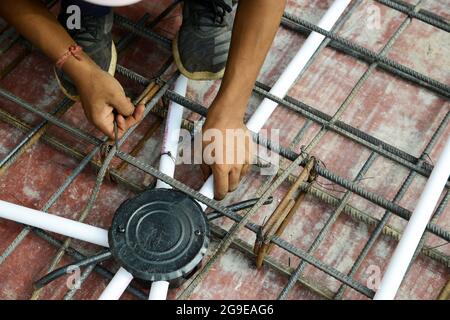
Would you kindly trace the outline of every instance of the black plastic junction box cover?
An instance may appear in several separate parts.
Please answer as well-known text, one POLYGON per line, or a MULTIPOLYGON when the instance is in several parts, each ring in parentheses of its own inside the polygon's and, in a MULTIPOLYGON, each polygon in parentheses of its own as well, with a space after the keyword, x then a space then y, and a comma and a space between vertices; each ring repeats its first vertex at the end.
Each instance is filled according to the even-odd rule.
POLYGON ((198 266, 206 253, 209 242, 209 232, 208 223, 201 207, 194 199, 177 190, 160 188, 147 190, 133 198, 127 200, 118 208, 109 231, 109 243, 113 257, 129 272, 135 277, 147 281, 158 281, 163 280, 168 281, 186 276, 198 266))

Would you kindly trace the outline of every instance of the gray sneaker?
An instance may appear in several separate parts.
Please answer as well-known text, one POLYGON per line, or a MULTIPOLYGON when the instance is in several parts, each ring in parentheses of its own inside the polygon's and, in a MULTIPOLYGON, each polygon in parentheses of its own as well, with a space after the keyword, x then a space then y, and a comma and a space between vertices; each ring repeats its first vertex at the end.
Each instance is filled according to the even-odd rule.
POLYGON ((232 26, 232 0, 185 0, 183 8, 183 20, 182 25, 178 33, 173 42, 172 48, 175 61, 180 72, 187 77, 194 80, 213 80, 222 78, 224 73, 230 45, 232 26))
MULTIPOLYGON (((117 61, 117 53, 112 38, 113 14, 112 9, 108 14, 100 17, 95 17, 90 15, 82 14, 80 26, 80 29, 69 30, 66 24, 67 18, 67 14, 60 14, 58 19, 78 45, 82 47, 84 52, 103 70, 108 72, 109 74, 114 75, 117 61)), ((55 68, 55 75, 61 89, 66 96, 75 101, 80 100, 77 91, 71 79, 62 70, 55 68)))

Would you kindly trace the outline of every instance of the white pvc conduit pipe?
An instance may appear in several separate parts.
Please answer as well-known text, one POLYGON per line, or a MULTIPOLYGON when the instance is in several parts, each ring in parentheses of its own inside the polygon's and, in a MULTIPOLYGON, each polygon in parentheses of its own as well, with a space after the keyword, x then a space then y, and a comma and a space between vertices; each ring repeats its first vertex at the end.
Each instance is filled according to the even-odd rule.
MULTIPOLYGON (((175 170, 175 163, 177 154, 183 111, 183 107, 176 103, 171 102, 169 106, 162 146, 159 170, 165 174, 173 177, 175 170)), ((118 300, 134 277, 122 267, 119 270, 105 289, 98 300, 118 300)), ((165 281, 155 281, 152 284, 149 296, 149 300, 165 300, 168 292, 169 282, 165 281)), ((180 75, 175 84, 174 91, 180 95, 185 96, 187 87, 187 78, 182 75, 180 75)), ((156 186, 158 188, 172 188, 158 179, 156 186)))
MULTIPOLYGON (((178 150, 178 145, 180 137, 180 131, 182 122, 183 110, 183 106, 171 101, 168 110, 166 123, 161 151, 161 157, 160 159, 159 170, 167 175, 173 177, 175 170, 175 162, 178 150)), ((184 76, 180 75, 175 84, 174 91, 180 95, 185 97, 188 79, 184 76)), ((172 187, 160 180, 158 180, 155 188, 170 188, 172 187)))
MULTIPOLYGON (((271 89, 270 93, 280 98, 284 98, 287 93, 305 67, 326 37, 316 32, 312 32, 305 42, 271 89)), ((258 133, 262 128, 278 105, 277 103, 267 98, 265 98, 259 106, 246 124, 249 130, 258 133)), ((321 28, 330 31, 352 0, 335 0, 317 25, 321 28)), ((213 177, 211 175, 200 190, 202 194, 210 198, 214 197, 214 184, 213 177)), ((201 204, 202 208, 205 210, 206 206, 201 204)))
MULTIPOLYGON (((319 47, 325 38, 326 37, 316 32, 312 32, 300 49, 276 82, 270 91, 270 93, 280 98, 284 98, 293 84, 319 47)), ((277 103, 267 98, 265 98, 247 123, 248 129, 256 133, 260 131, 278 105, 277 103)), ((321 19, 318 25, 321 28, 330 31, 343 13, 351 0, 336 0, 321 19)))
POLYGON ((169 282, 167 281, 154 281, 151 286, 151 287, 149 295, 149 300, 166 300, 169 286, 169 282))
MULTIPOLYGON (((160 161, 159 170, 172 178, 174 176, 179 139, 183 113, 183 107, 180 105, 172 101, 169 106, 162 148, 162 155, 160 161)), ((166 300, 169 286, 169 281, 156 281, 152 283, 149 296, 149 300, 166 300)), ((180 75, 175 84, 174 91, 182 96, 186 96, 187 84, 188 80, 185 76, 180 75)), ((172 187, 160 180, 158 180, 155 188, 170 188, 172 187)))
POLYGON ((427 225, 431 218, 440 196, 450 175, 450 137, 445 147, 426 184, 425 188, 413 213, 396 248, 374 298, 374 300, 393 300, 401 284, 418 245, 427 225))
POLYGON ((105 247, 109 247, 107 230, 62 217, 10 203, 5 201, 0 200, 0 218, 11 220, 20 223, 60 234, 69 237, 85 241, 105 247))
POLYGON ((121 266, 114 276, 100 296, 97 300, 118 300, 126 289, 134 277, 127 271, 121 266))
POLYGON ((115 7, 126 6, 134 4, 143 0, 85 0, 88 2, 99 5, 106 6, 115 7))

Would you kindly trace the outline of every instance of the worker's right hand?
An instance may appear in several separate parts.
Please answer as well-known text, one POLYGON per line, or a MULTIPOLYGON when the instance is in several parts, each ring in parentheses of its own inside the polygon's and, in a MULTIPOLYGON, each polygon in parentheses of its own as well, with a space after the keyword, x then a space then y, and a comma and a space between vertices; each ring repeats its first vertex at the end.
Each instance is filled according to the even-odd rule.
POLYGON ((95 127, 101 131, 111 139, 115 139, 114 132, 114 117, 115 119, 114 109, 117 112, 118 138, 121 138, 126 131, 132 126, 142 120, 145 106, 141 104, 136 107, 134 107, 129 98, 127 98, 123 89, 119 82, 112 76, 108 73, 102 70, 95 64, 89 62, 89 67, 82 71, 84 76, 78 78, 78 81, 74 81, 77 88, 86 117, 93 123, 95 127))

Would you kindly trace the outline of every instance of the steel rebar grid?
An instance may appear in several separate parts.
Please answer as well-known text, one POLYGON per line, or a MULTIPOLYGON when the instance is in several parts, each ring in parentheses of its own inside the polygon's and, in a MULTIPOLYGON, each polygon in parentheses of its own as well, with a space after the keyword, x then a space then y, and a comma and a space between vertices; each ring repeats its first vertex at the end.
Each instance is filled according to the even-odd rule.
MULTIPOLYGON (((85 208, 81 213, 77 220, 82 223, 90 213, 94 205, 106 171, 109 166, 109 162, 105 160, 99 171, 97 180, 92 193, 85 208)), ((55 203, 64 190, 73 182, 76 177, 102 148, 97 145, 86 158, 82 166, 78 168, 78 173, 72 177, 69 177, 63 185, 62 190, 59 190, 55 193, 59 195, 53 197, 53 203, 55 203)), ((51 272, 55 269, 65 253, 65 248, 70 246, 71 240, 69 237, 64 240, 63 246, 59 249, 50 263, 47 273, 51 272)), ((118 41, 117 48, 119 54, 132 41, 135 36, 132 34, 127 34, 118 41)), ((78 282, 78 287, 80 287, 94 269, 95 265, 87 267, 81 276, 78 282)), ((72 287, 64 297, 64 300, 71 299, 78 289, 77 287, 72 287)), ((36 300, 38 299, 43 288, 38 288, 31 294, 31 300, 36 300)), ((146 14, 138 21, 138 25, 145 24, 148 19, 148 14, 146 14)), ((170 12, 171 7, 166 10, 161 15, 156 18, 152 25, 155 25, 161 17, 170 12)), ((149 109, 153 108, 159 99, 152 100, 147 104, 149 109)), ((129 129, 128 136, 133 132, 136 126, 129 129)), ((108 140, 105 136, 103 139, 104 143, 108 140)), ((166 72, 168 67, 161 72, 166 72)))
MULTIPOLYGON (((367 79, 370 74, 376 67, 378 63, 375 63, 370 66, 368 70, 361 79, 356 86, 348 98, 339 109, 334 116, 331 121, 333 122, 337 120, 340 116, 361 87, 363 82, 367 79)), ((403 31, 407 24, 405 23, 400 27, 394 35, 388 42, 386 46, 381 52, 379 56, 383 57, 392 45, 395 40, 402 31, 403 31)), ((311 146, 314 146, 320 139, 328 129, 324 126, 321 131, 315 136, 310 144, 307 149, 308 152, 311 146)), ((227 248, 226 243, 227 238, 232 238, 232 236, 227 236, 224 240, 221 246, 217 251, 217 256, 216 254, 212 257, 218 257, 225 252, 226 248, 227 248)), ((190 292, 196 287, 191 284, 186 289, 180 297, 184 298, 188 297, 190 292), (183 294, 187 291, 187 294, 183 294)), ((292 283, 296 282, 296 277, 294 273, 285 290, 283 290, 282 295, 287 295, 288 290, 289 286, 292 286, 292 283)), ((281 183, 283 180, 282 178, 285 173, 283 173, 271 187, 267 191, 271 189, 274 185, 276 187, 277 182, 281 183)), ((205 267, 204 270, 208 271, 207 267, 213 264, 209 262, 213 260, 211 259, 205 267)), ((201 280, 201 276, 199 275, 193 280, 194 284, 196 280, 201 280)), ((253 208, 246 215, 246 217, 251 216, 253 208)), ((236 233, 239 229, 239 223, 236 227, 236 233)), ((375 159, 372 156, 370 159, 371 160, 375 159)), ((262 197, 263 199, 266 193, 264 193, 262 197)), ((297 161, 296 159, 293 164, 297 161)), ((291 165, 289 168, 293 167, 291 165)), ((349 196, 349 193, 346 194, 349 196)), ((313 247, 314 250, 314 244, 313 247)))
POLYGON ((305 20, 285 12, 284 16, 293 22, 312 31, 319 33, 345 46, 370 59, 374 62, 393 68, 408 76, 424 82, 435 88, 441 94, 447 98, 450 98, 450 87, 447 85, 420 73, 404 65, 398 63, 390 59, 381 56, 373 51, 362 46, 354 43, 340 36, 325 30, 305 20))
MULTIPOLYGON (((43 207, 42 211, 48 211, 53 204, 54 204, 67 188, 83 170, 87 165, 94 157, 100 150, 101 144, 99 144, 94 147, 86 157, 81 161, 79 165, 58 189, 51 197, 43 207)), ((4 252, 0 258, 0 264, 4 262, 7 257, 13 252, 31 230, 30 226, 26 226, 7 248, 4 252)), ((169 82, 166 87, 162 88, 158 94, 147 104, 148 108, 153 107, 156 102, 162 97, 163 91, 167 89, 170 84, 169 82)), ((87 209, 92 208, 93 202, 88 204, 87 209)), ((62 249, 64 250, 68 245, 66 242, 65 245, 62 249)), ((108 139, 104 138, 103 140, 105 141, 108 139)), ((89 212, 89 210, 85 210, 85 212, 89 212)), ((132 130, 128 132, 130 134, 132 130)), ((99 185, 96 186, 99 188, 99 185)))
MULTIPOLYGON (((348 189, 340 201, 339 205, 327 220, 324 226, 316 237, 307 251, 308 254, 313 254, 314 252, 319 246, 347 203, 351 195, 351 193, 348 189)), ((372 63, 359 80, 348 96, 330 120, 330 124, 333 125, 340 117, 360 91, 364 83, 370 76, 377 66, 376 62, 372 63)), ((301 274, 306 266, 306 262, 300 261, 299 265, 280 294, 278 299, 286 299, 289 293, 297 279, 301 274)), ((355 183, 362 179, 376 159, 376 155, 373 151, 355 178, 355 183)), ((386 43, 386 44, 379 54, 379 56, 385 56, 399 35, 406 27, 403 23, 386 43)), ((309 152, 318 144, 320 140, 329 129, 329 125, 321 127, 321 129, 314 137, 304 151, 309 152)))
MULTIPOLYGON (((170 95, 170 92, 169 93, 170 95)), ((384 229, 383 228, 383 230, 384 230, 384 229)))
MULTIPOLYGON (((398 30, 402 30, 402 28, 401 28, 398 30)), ((287 294, 285 291, 284 294, 287 294)), ((404 24, 403 26, 405 26, 404 24)), ((372 68, 372 70, 373 70, 373 69, 372 68)), ((295 278, 294 279, 295 281, 295 278)), ((291 283, 292 283, 292 282, 291 281, 291 283)))
MULTIPOLYGON (((330 124, 331 116, 324 113, 290 97, 283 99, 273 96, 269 93, 270 87, 257 82, 254 91, 257 94, 277 102, 281 105, 286 107, 317 123, 328 127, 333 131, 357 143, 362 145, 375 152, 387 158, 419 173, 425 177, 429 177, 432 170, 433 166, 426 161, 422 161, 418 166, 419 159, 391 145, 365 133, 341 121, 337 121, 330 124)), ((143 85, 148 85, 148 80, 136 73, 122 66, 118 65, 117 72, 143 85)), ((450 188, 450 182, 447 182, 447 188, 450 188)))
MULTIPOLYGON (((46 119, 31 131, 24 140, 5 157, 0 166, 1 169, 6 168, 2 165, 10 165, 12 160, 16 159, 20 152, 34 144, 45 132, 48 126, 46 119)), ((46 211, 54 204, 64 191, 74 180, 78 175, 94 157, 100 149, 98 145, 88 154, 60 188, 51 198, 44 207, 43 210, 46 211)), ((0 257, 0 264, 2 264, 5 260, 23 240, 30 231, 30 226, 26 226, 7 248, 0 257)), ((119 53, 137 36, 131 33, 128 33, 120 39, 116 46, 119 53)), ((149 25, 150 28, 158 24, 165 16, 171 12, 180 1, 176 1, 166 9, 152 21, 149 25)), ((69 105, 70 101, 65 97, 55 110, 53 115, 60 115, 67 111, 73 103, 69 105)), ((64 253, 66 248, 71 243, 66 240, 51 264, 50 271, 54 268, 64 253)), ((149 16, 146 12, 143 17, 138 21, 138 25, 144 24, 148 20, 149 16)), ((35 291, 32 296, 32 298, 38 298, 39 294, 39 291, 35 291)), ((170 67, 166 63, 160 73, 162 73, 170 67)), ((87 215, 90 210, 86 210, 86 214, 83 214, 82 217, 87 215)), ((82 285, 82 279, 79 284, 82 285)), ((71 291, 72 295, 75 293, 71 291)))
MULTIPOLYGON (((172 185, 169 181, 166 181, 164 176, 160 176, 158 170, 155 169, 142 163, 134 162, 134 158, 120 151, 116 155, 123 160, 158 178, 193 197, 199 201, 216 210, 228 217, 232 217, 236 218, 232 212, 215 200, 209 199, 175 180, 176 186, 172 185)), ((283 240, 276 238, 273 242, 288 250, 292 253, 303 258, 307 261, 313 264, 320 269, 328 273, 332 276, 337 278, 351 287, 369 297, 373 296, 373 293, 365 287, 344 276, 340 273, 312 257, 306 255, 283 240)), ((33 107, 20 99, 0 89, 0 94, 6 98, 11 97, 13 101, 24 107, 30 111, 35 113, 43 117, 52 123, 67 130, 70 133, 87 141, 92 143, 98 147, 102 144, 102 141, 65 123, 43 111, 37 110, 33 107)), ((269 195, 268 196, 268 193, 266 199, 260 200, 263 204, 269 195)))
MULTIPOLYGON (((56 124, 60 121, 53 119, 52 119, 56 124)), ((84 137, 84 135, 77 134, 80 136, 84 137)), ((69 131, 74 132, 74 130, 72 129, 69 131)), ((46 116, 45 113, 44 116, 46 116)), ((89 140, 91 140, 90 138, 89 140)))
MULTIPOLYGON (((423 160, 422 165, 418 166, 419 159, 403 151, 356 128, 341 121, 337 121, 333 124, 329 123, 331 116, 320 111, 308 105, 290 97, 287 97, 283 100, 278 100, 277 102, 289 109, 294 111, 314 122, 324 126, 328 126, 330 130, 363 146, 407 168, 415 171, 428 178, 434 166, 423 160)), ((270 87, 257 82, 254 91, 257 94, 270 99, 269 95, 270 87)), ((450 188, 450 181, 446 186, 450 188)))
MULTIPOLYGON (((348 20, 353 12, 358 8, 362 1, 356 0, 349 4, 349 6, 338 20, 330 31, 335 32, 341 28, 348 20)), ((325 38, 317 49, 311 57, 308 62, 298 76, 297 81, 307 72, 309 68, 314 62, 317 57, 321 54, 322 50, 328 46, 331 41, 329 38, 325 38)), ((313 122, 311 119, 308 119, 303 126, 302 126, 289 146, 289 149, 294 149, 300 143, 302 138, 307 132, 311 126, 313 122)), ((262 192, 268 188, 273 180, 272 175, 266 179, 266 181, 257 189, 256 194, 262 192)), ((280 168, 284 165, 288 166, 287 160, 282 159, 279 166, 280 168)), ((305 188, 301 191, 306 195, 312 185, 310 182, 309 187, 305 188)), ((292 177, 292 182, 294 185, 298 178, 296 177, 292 177)), ((292 175, 288 176, 287 181, 291 182, 290 179, 292 175)), ((254 250, 255 248, 256 250, 257 240, 256 238, 254 250)), ((283 99, 289 97, 287 93, 283 99)), ((260 263, 256 259, 257 263, 257 268, 260 263)), ((255 87, 258 83, 258 80, 255 85, 255 87)), ((269 92, 272 88, 268 89, 269 92)), ((267 253, 263 256, 266 257, 267 253)), ((301 183, 305 185, 305 182, 301 183)), ((274 244, 268 244, 271 246, 274 244)), ((257 259, 260 259, 257 255, 257 259)), ((308 36, 311 34, 309 32, 308 36)))
MULTIPOLYGON (((362 197, 394 213, 407 220, 408 220, 412 212, 386 199, 359 187, 350 181, 331 172, 319 164, 315 166, 316 172, 323 177, 352 191, 362 197)), ((42 111, 35 108, 21 99, 0 88, 0 95, 21 106, 33 113, 37 114, 52 123, 64 129, 73 135, 86 141, 96 146, 100 146, 103 142, 99 139, 91 135, 71 126, 48 113, 42 111)), ((203 115, 206 115, 206 108, 174 93, 168 89, 166 94, 170 99, 190 109, 203 115)), ((272 150, 278 152, 283 156, 292 161, 298 157, 297 153, 291 150, 281 147, 276 147, 271 141, 267 140, 260 136, 257 136, 257 142, 262 145, 267 147, 272 150)), ((450 242, 450 232, 430 223, 427 228, 427 230, 444 239, 450 242)), ((271 95, 268 95, 269 98, 275 98, 271 95)))
MULTIPOLYGON (((345 188, 350 190, 356 194, 392 212, 406 220, 408 220, 411 214, 410 211, 386 199, 359 187, 352 182, 331 172, 323 166, 319 164, 316 164, 315 169, 318 174, 327 179, 345 188)), ((177 103, 205 117, 208 111, 205 107, 186 98, 178 95, 172 91, 168 89, 166 96, 177 103)), ((275 146, 271 141, 266 139, 259 135, 255 137, 256 142, 265 147, 280 154, 287 159, 293 161, 300 155, 292 150, 279 146, 275 146)), ((427 230, 449 242, 450 232, 441 228, 434 224, 429 224, 427 230)), ((268 94, 267 97, 279 100, 275 96, 268 94)), ((300 165, 304 165, 307 161, 303 161, 300 165)))
MULTIPOLYGON (((4 157, 0 164, 0 174, 4 172, 23 152, 37 142, 42 135, 46 132, 49 126, 48 120, 44 120, 32 129, 22 141, 4 157)), ((60 189, 55 192, 41 210, 46 211, 53 205, 66 189, 75 179, 78 175, 94 157, 101 147, 97 146, 84 158, 80 164, 63 184, 60 189)), ((31 230, 29 226, 25 226, 22 230, 5 250, 0 257, 0 266, 7 258, 19 245, 25 238, 31 230)), ((52 116, 62 116, 74 103, 70 99, 64 97, 52 113, 52 116)), ((134 36, 133 34, 127 34, 118 41, 117 46, 118 52, 122 51, 126 45, 130 43, 134 36)), ((148 15, 145 14, 138 23, 144 22, 148 19, 148 15)))
MULTIPOLYGON (((116 154, 121 159, 126 161, 131 165, 142 170, 147 173, 164 182, 176 189, 181 191, 210 207, 220 212, 225 216, 239 223, 256 234, 261 226, 255 224, 247 221, 240 216, 229 210, 215 200, 208 198, 179 181, 168 176, 160 172, 153 167, 121 151, 116 154)), ((274 237, 272 241, 279 246, 289 252, 304 259, 318 268, 323 271, 354 288, 354 289, 367 296, 372 297, 374 293, 371 290, 350 278, 342 275, 342 273, 323 263, 299 249, 294 247, 284 240, 277 237, 274 237)), ((270 195, 267 191, 249 211, 256 211, 259 205, 262 205, 270 195)), ((282 175, 277 181, 281 182, 285 179, 282 175)), ((297 165, 301 158, 298 161, 293 163, 293 167, 297 165)), ((276 188, 274 186, 268 190, 276 188)), ((228 236, 231 232, 227 232, 228 236)), ((211 259, 206 264, 210 263, 211 259)))
MULTIPOLYGON (((374 62, 378 62, 378 66, 382 69, 406 80, 414 82, 414 83, 450 99, 450 88, 446 85, 425 75, 399 63, 388 58, 380 59, 375 52, 339 36, 335 33, 326 31, 305 20, 291 14, 285 12, 282 21, 282 25, 302 34, 308 33, 314 31, 323 35, 332 40, 330 46, 363 61, 370 64, 374 62)), ((149 40, 156 40, 161 47, 169 50, 170 46, 171 40, 163 36, 157 34, 137 24, 129 19, 121 15, 115 14, 115 18, 118 25, 149 40)))
MULTIPOLYGON (((341 199, 338 207, 327 220, 324 226, 312 243, 307 252, 312 255, 317 248, 318 248, 333 224, 335 222, 350 198, 351 192, 347 190, 343 197, 341 199)), ((360 79, 344 102, 340 109, 350 104, 353 99, 358 93, 364 83, 375 69, 378 63, 374 61, 360 79)), ((378 55, 380 57, 384 57, 388 52, 401 33, 405 30, 412 20, 408 16, 390 38, 385 46, 378 55)), ((296 280, 296 278, 302 274, 307 264, 300 262, 296 270, 280 294, 278 299, 286 299, 296 280)), ((376 155, 372 152, 370 156, 356 177, 355 182, 361 179, 373 163, 376 157, 376 155)), ((308 153, 311 149, 311 145, 314 146, 328 129, 329 125, 322 127, 321 131, 313 138, 311 142, 305 150, 308 153)), ((413 9, 416 11, 420 10, 421 0, 419 0, 413 9)), ((335 114, 342 114, 343 110, 338 110, 335 114)), ((358 259, 354 264, 353 268, 357 269, 356 264, 358 263, 358 259)), ((334 120, 331 125, 336 121, 335 117, 331 118, 334 120)), ((437 139, 432 138, 431 141, 436 141, 437 139)), ((348 275, 354 276, 355 272, 348 275)), ((443 133, 439 129, 438 133, 443 133)), ((428 153, 432 150, 426 150, 428 153)))
MULTIPOLYGON (((308 279, 299 279, 299 282, 306 286, 314 292, 328 299, 332 298, 332 294, 329 292, 324 294, 325 288, 315 288, 313 283, 309 283, 308 279)), ((267 258, 266 263, 279 272, 286 275, 290 275, 289 268, 267 258)), ((33 228, 32 231, 39 236, 51 244, 55 245, 53 244, 58 240, 54 240, 51 237, 41 230, 33 228)), ((127 188, 134 192, 139 192, 143 190, 143 188, 138 188, 131 182, 127 181, 128 183, 124 185, 125 177, 118 181, 127 188)), ((109 271, 100 266, 93 269, 100 274, 104 276, 108 279, 111 279, 113 274, 109 271), (105 276, 104 272, 107 272, 107 276, 105 276)), ((147 298, 145 294, 138 291, 132 286, 127 289, 137 297, 141 299, 145 299, 147 298)), ((50 145, 57 148, 57 149, 67 153, 67 150, 61 149, 61 147, 53 141, 43 136, 44 141, 50 143, 50 145)), ((236 244, 240 250, 244 250, 243 252, 248 254, 248 250, 245 251, 245 248, 241 242, 236 244)), ((74 249, 69 246, 68 248, 65 248, 68 254, 74 257, 73 252, 74 249)), ((69 154, 77 159, 83 159, 77 154, 69 154)), ((84 256, 79 256, 75 255, 76 259, 84 259, 84 256)), ((56 245, 58 248, 62 246, 61 242, 59 245, 56 245)), ((16 126, 18 128, 23 130, 25 128, 16 126)))
MULTIPOLYGON (((386 211, 369 239, 349 272, 349 276, 353 276, 357 271, 380 235, 382 230, 387 224, 392 214, 388 211, 386 211)), ((450 117, 450 111, 443 120, 433 135, 428 144, 423 152, 421 159, 422 161, 431 151, 437 142, 439 137, 442 135, 449 121, 450 117)), ((414 171, 411 171, 403 183, 392 201, 399 202, 403 197, 406 193, 408 189, 411 185, 416 175, 414 171)), ((342 297, 344 290, 343 285, 338 291, 336 298, 342 297)), ((442 209, 442 211, 445 207, 445 203, 442 209)))
MULTIPOLYGON (((171 98, 171 99, 176 98, 176 102, 180 104, 184 105, 189 108, 188 103, 189 105, 189 101, 186 98, 178 97, 171 91, 168 91, 167 95, 171 98)), ((201 111, 201 106, 197 105, 191 110, 196 110, 194 111, 198 112, 200 111, 200 115, 201 114, 205 115, 205 110, 201 111)), ((383 226, 384 228, 384 225, 383 226)))
MULTIPOLYGON (((303 190, 330 205, 338 207, 340 200, 334 196, 312 185, 306 183, 302 185, 303 190)), ((81 152, 66 146, 54 137, 44 135, 43 140, 51 146, 64 153, 78 160, 82 160, 85 156, 81 152)), ((376 226, 379 222, 379 220, 362 211, 359 210, 347 204, 344 208, 344 212, 352 218, 358 221, 360 221, 370 226, 376 226)), ((439 262, 446 266, 450 266, 450 258, 432 248, 424 247, 422 253, 439 262)), ((3 114, 4 112, 0 110, 0 118, 24 132, 31 130, 31 126, 25 124, 12 116, 3 114)), ((112 169, 112 175, 117 182, 134 192, 139 192, 143 190, 143 187, 139 186, 132 182, 121 176, 112 169)), ((400 232, 389 226, 387 226, 382 229, 384 234, 398 241, 400 237, 400 232)), ((185 120, 184 128, 192 131, 194 127, 192 122, 185 120)), ((157 112, 155 115, 165 117, 165 110, 155 108, 157 112)), ((99 170, 100 166, 98 163, 92 161, 90 162, 94 167, 94 169, 99 170)), ((293 182, 297 178, 289 176, 289 182, 293 182)))
MULTIPOLYGON (((140 124, 136 124, 127 130, 120 139, 116 141, 107 154, 97 176, 96 183, 93 189, 85 209, 82 214, 81 220, 90 212, 94 205, 100 191, 101 186, 110 164, 120 147, 140 124)), ((174 82, 178 76, 178 72, 176 72, 171 76, 170 80, 160 87, 156 86, 146 88, 138 99, 134 103, 135 105, 141 103, 145 104, 144 118, 148 115, 151 110, 155 107, 157 103, 162 97, 164 93, 174 82)), ((86 268, 79 281, 80 287, 94 269, 95 265, 93 265, 86 268)), ((64 300, 70 300, 77 291, 72 288, 64 297, 64 300)), ((105 136, 105 142, 108 140, 105 136)), ((70 242, 70 239, 66 240, 70 242)))
MULTIPOLYGON (((271 96, 269 92, 262 90, 268 86, 257 84, 253 91, 259 94, 297 112, 322 125, 328 125, 336 132, 385 156, 390 159, 418 172, 428 178, 434 166, 424 162, 422 167, 417 166, 418 159, 415 157, 399 149, 361 131, 346 124, 339 121, 333 124, 329 124, 330 116, 323 113, 316 109, 290 97, 283 99, 271 96)), ((144 31, 148 29, 135 26, 134 22, 130 21, 123 17, 119 16, 121 20, 125 21, 129 30, 150 39, 154 40, 154 36, 150 36, 144 31)), ((148 83, 148 80, 130 70, 118 66, 118 72, 142 84, 148 83)), ((370 63, 378 62, 377 67, 382 66, 383 62, 371 59, 370 63)), ((450 182, 447 182, 447 188, 450 188, 450 182)), ((166 37, 166 41, 161 44, 169 43, 166 37)), ((391 61, 391 64, 395 65, 395 61, 391 61)))
MULTIPOLYGON (((358 211, 350 211, 350 216, 355 217, 366 223, 370 224, 374 224, 372 222, 377 220, 371 217, 368 221, 360 218, 364 216, 358 216, 358 211)), ((383 229, 387 235, 392 236, 396 239, 398 240, 399 239, 399 235, 395 230, 387 228, 383 229)), ((280 270, 280 268, 275 265, 274 262, 269 260, 269 264, 271 267, 275 267, 275 269, 286 274, 285 268, 280 270)), ((311 288, 311 284, 308 283, 303 280, 303 283, 300 278, 301 283, 305 284, 308 288, 311 288)), ((125 187, 131 188, 130 187, 136 191, 135 186, 133 186, 131 182, 125 187)), ((323 290, 319 289, 312 290, 319 294, 323 294, 323 290)), ((329 199, 331 199, 331 196, 327 197, 321 199, 329 202, 329 199)), ((311 188, 307 188, 307 189, 312 191, 316 189, 313 187, 311 188)), ((432 250, 426 249, 430 251, 424 251, 429 254, 431 253, 433 249, 432 250)), ((238 248, 243 248, 242 245, 239 245, 238 248)), ((316 196, 319 194, 313 193, 312 194, 316 196)), ((314 191, 319 193, 319 190, 314 191)), ((429 255, 432 257, 434 256, 429 255)), ((329 294, 328 296, 325 297, 329 297, 329 294)), ((369 218, 369 216, 366 217, 369 218)), ((192 125, 191 128, 192 130, 192 125)), ((54 145, 56 144, 51 144, 54 145)), ((62 150, 65 151, 67 150, 62 150)), ((320 192, 319 195, 321 194, 320 192)), ((446 263, 448 262, 443 262, 446 263)))
MULTIPOLYGON (((307 253, 312 255, 318 248, 328 232, 337 220, 351 196, 351 192, 347 190, 344 195, 339 201, 339 205, 328 218, 321 230, 314 240, 308 249, 307 253)), ((301 277, 306 265, 305 261, 300 261, 298 266, 291 276, 286 285, 280 293, 277 299, 286 299, 290 291, 293 287, 299 277, 301 277)), ((376 159, 377 155, 372 152, 358 173, 353 182, 359 182, 365 175, 369 169, 376 159)))

